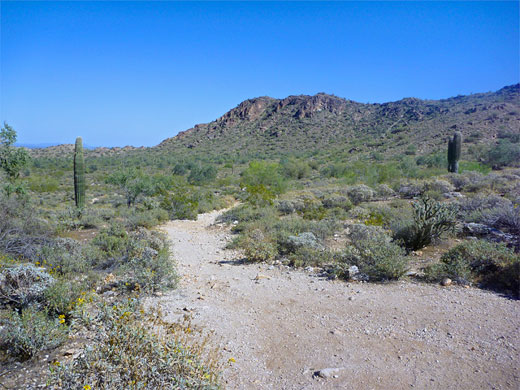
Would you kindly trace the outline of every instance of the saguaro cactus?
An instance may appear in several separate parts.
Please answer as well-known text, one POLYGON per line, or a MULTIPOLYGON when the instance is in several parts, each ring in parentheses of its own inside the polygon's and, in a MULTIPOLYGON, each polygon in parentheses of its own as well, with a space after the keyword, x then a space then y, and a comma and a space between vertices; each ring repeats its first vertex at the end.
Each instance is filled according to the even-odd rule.
POLYGON ((448 172, 458 173, 458 162, 460 158, 461 152, 462 134, 459 132, 455 132, 452 139, 448 140, 448 172))
POLYGON ((75 142, 74 163, 74 179, 75 201, 76 207, 83 208, 85 204, 85 167, 83 150, 82 139, 81 137, 78 137, 75 142))

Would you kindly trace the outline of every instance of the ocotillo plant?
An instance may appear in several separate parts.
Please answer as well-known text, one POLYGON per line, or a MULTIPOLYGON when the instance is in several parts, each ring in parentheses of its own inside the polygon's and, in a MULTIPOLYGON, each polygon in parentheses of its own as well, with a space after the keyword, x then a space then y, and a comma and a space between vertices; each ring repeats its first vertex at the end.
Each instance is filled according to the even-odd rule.
POLYGON ((75 142, 74 163, 74 179, 75 201, 76 207, 83 208, 85 204, 85 167, 83 150, 82 139, 81 137, 78 137, 75 142))
POLYGON ((462 134, 459 132, 455 132, 452 139, 448 140, 448 172, 458 173, 458 162, 460 158, 461 152, 462 134))

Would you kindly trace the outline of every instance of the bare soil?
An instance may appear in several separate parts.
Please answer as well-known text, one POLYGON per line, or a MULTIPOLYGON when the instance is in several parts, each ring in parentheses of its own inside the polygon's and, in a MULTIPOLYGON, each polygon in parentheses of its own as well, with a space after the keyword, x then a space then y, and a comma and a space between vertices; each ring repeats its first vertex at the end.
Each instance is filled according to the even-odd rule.
POLYGON ((444 287, 408 281, 384 284, 352 283, 324 279, 311 272, 291 270, 281 265, 249 264, 243 262, 239 252, 223 249, 231 236, 228 227, 214 225, 218 212, 200 215, 198 221, 172 221, 162 227, 171 240, 173 253, 182 279, 178 289, 160 297, 150 298, 147 305, 160 306, 167 320, 176 321, 188 312, 192 314, 194 324, 214 333, 226 361, 232 358, 235 362, 226 363, 222 381, 228 389, 425 389, 519 389, 520 383, 520 302, 480 289, 454 286, 444 287), (334 368, 326 379, 315 374, 324 368, 334 368))

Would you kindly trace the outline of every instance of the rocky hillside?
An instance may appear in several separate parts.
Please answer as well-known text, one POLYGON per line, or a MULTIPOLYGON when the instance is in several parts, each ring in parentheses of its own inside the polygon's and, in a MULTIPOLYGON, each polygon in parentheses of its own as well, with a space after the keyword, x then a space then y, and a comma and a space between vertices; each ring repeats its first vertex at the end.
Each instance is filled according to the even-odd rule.
POLYGON ((171 150, 187 148, 200 151, 218 150, 222 153, 237 151, 296 151, 343 147, 351 147, 353 152, 374 149, 381 151, 397 151, 407 147, 412 143, 416 145, 418 154, 437 149, 456 130, 461 131, 468 142, 490 143, 501 132, 520 132, 520 83, 490 93, 483 93, 440 100, 423 100, 415 98, 406 98, 399 101, 381 104, 363 104, 326 94, 290 96, 284 99, 261 97, 247 100, 211 123, 198 125, 162 142, 157 148, 171 150))
MULTIPOLYGON (((403 153, 413 144, 418 155, 444 148, 447 139, 455 130, 463 132, 465 147, 477 143, 487 144, 493 142, 501 132, 520 133, 520 84, 505 87, 496 92, 474 94, 439 100, 423 100, 415 98, 406 98, 399 101, 380 104, 365 104, 322 93, 313 96, 301 95, 278 99, 263 97, 246 100, 213 122, 198 125, 162 142, 154 148, 136 148, 128 146, 121 148, 99 148, 85 152, 91 157, 123 154, 143 151, 176 152, 183 154, 233 155, 247 153, 251 155, 275 155, 286 152, 290 153, 319 150, 345 150, 353 154, 375 152, 390 154, 403 153)), ((35 157, 65 157, 72 154, 73 145, 60 145, 42 149, 33 149, 29 152, 35 157)))

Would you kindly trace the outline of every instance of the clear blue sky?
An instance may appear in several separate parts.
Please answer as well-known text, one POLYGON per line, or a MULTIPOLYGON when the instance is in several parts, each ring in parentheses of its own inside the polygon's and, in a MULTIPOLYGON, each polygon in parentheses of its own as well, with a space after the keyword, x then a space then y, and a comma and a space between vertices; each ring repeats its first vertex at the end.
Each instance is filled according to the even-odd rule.
POLYGON ((9 123, 18 131, 20 143, 72 143, 80 134, 88 145, 118 146, 131 145, 153 145, 194 125, 215 119, 247 98, 266 95, 279 98, 295 94, 314 94, 321 91, 361 102, 386 102, 412 96, 437 99, 463 94, 492 91, 519 81, 519 2, 304 2, 210 3, 146 2, 11 2, 1 1, 1 120, 9 123))

